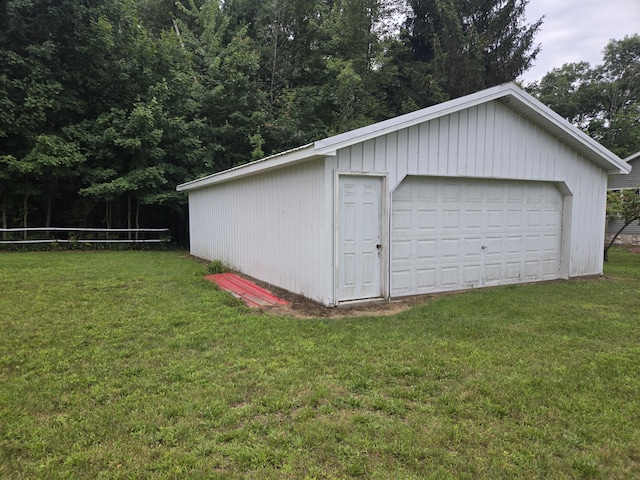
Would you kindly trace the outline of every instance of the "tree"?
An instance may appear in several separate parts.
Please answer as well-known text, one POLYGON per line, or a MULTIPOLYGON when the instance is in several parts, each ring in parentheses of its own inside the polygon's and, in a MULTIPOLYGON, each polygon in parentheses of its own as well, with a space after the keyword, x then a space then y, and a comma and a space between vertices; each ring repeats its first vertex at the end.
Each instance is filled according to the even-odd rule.
POLYGON ((37 136, 46 131, 51 131, 50 119, 62 109, 60 97, 63 88, 52 67, 57 47, 55 42, 48 37, 48 31, 42 32, 45 15, 32 14, 34 25, 27 23, 25 13, 29 6, 12 3, 6 5, 7 15, 3 20, 3 28, 0 32, 0 157, 4 169, 13 179, 4 186, 8 189, 3 191, 3 226, 7 227, 7 208, 11 205, 17 205, 20 197, 23 211, 23 225, 27 227, 28 203, 29 197, 41 192, 36 180, 31 176, 32 168, 30 159, 23 161, 35 146, 37 136))
MULTIPOLYGON (((14 194, 15 173, 10 170, 14 157, 7 155, 0 155, 0 191, 2 192, 2 196, 0 199, 2 203, 0 215, 2 220, 2 228, 6 230, 9 226, 8 221, 8 216, 9 210, 13 203, 12 198, 14 194)), ((6 232, 3 232, 3 241, 7 238, 6 232)))
POLYGON ((539 83, 528 87, 531 92, 551 109, 578 127, 586 129, 593 118, 594 112, 598 111, 599 98, 600 94, 599 89, 595 82, 595 73, 591 68, 588 62, 566 64, 559 68, 554 68, 551 72, 546 74, 539 83))
POLYGON ((0 7, 0 180, 3 226, 29 222, 119 226, 172 222, 185 224, 186 196, 175 191, 175 185, 203 174, 221 170, 437 102, 515 76, 536 55, 530 39, 537 27, 521 22, 526 0, 409 0, 409 5, 403 0, 214 0, 1 0, 0 7), (402 7, 410 13, 401 37, 398 33, 402 7), (64 213, 55 206, 65 203, 64 213))
POLYGON ((640 221, 640 191, 637 189, 624 189, 620 191, 609 191, 607 197, 607 218, 611 220, 617 219, 622 221, 622 226, 614 234, 605 247, 604 256, 604 260, 608 262, 608 252, 624 229, 635 221, 640 221))
MULTIPOLYGON (((113 92, 111 79, 117 78, 116 70, 107 60, 113 51, 114 35, 110 17, 117 16, 119 4, 65 0, 50 2, 42 0, 23 1, 7 0, 3 5, 2 29, 0 29, 0 104, 0 154, 15 177, 9 188, 4 204, 18 205, 17 198, 21 198, 24 226, 30 208, 28 200, 37 195, 45 195, 46 208, 36 210, 38 222, 50 224, 53 201, 75 186, 71 179, 78 170, 78 164, 84 160, 79 144, 68 136, 67 130, 75 124, 92 118, 108 105, 113 92), (65 182, 56 181, 65 178, 65 182)), ((123 98, 121 92, 115 98, 123 98)))
MULTIPOLYGON (((540 50, 534 43, 534 38, 542 23, 542 18, 531 24, 525 23, 524 16, 528 0, 484 0, 472 2, 465 0, 407 0, 411 10, 401 33, 409 52, 408 65, 404 70, 410 84, 418 82, 412 76, 423 77, 431 87, 434 99, 439 98, 441 90, 451 99, 515 79, 529 68, 540 50)), ((416 96, 416 104, 420 106, 430 98, 416 96)))
MULTIPOLYGON (((552 109, 583 130, 619 156, 624 158, 640 151, 640 35, 632 35, 620 40, 612 40, 603 49, 603 65, 592 67, 586 62, 566 64, 547 73, 540 82, 529 85, 527 89, 552 109)), ((607 196, 607 218, 621 220, 622 226, 612 237, 605 247, 605 260, 608 260, 608 251, 618 237, 627 226, 640 219, 640 196, 635 188, 609 192, 607 196)))
POLYGON ((547 73, 539 83, 535 83, 527 87, 537 98, 590 135, 605 146, 623 158, 633 154, 640 150, 640 35, 635 34, 620 40, 613 40, 606 45, 603 52, 603 64, 593 67, 585 62, 566 64, 547 73))
POLYGON ((61 182, 70 181, 78 175, 78 168, 86 159, 80 151, 76 143, 68 141, 57 135, 49 135, 44 134, 36 136, 33 148, 17 165, 18 170, 37 182, 45 196, 46 206, 45 226, 50 228, 53 202, 61 182))
POLYGON ((322 94, 326 101, 331 116, 327 119, 331 134, 343 132, 394 116, 396 112, 390 109, 389 93, 397 87, 396 77, 397 69, 393 62, 394 53, 393 48, 397 43, 397 24, 392 19, 401 17, 401 3, 385 0, 339 0, 334 3, 324 27, 328 39, 325 66, 325 83, 322 94))
MULTIPOLYGON (((21 203, 22 209, 22 224, 25 229, 24 234, 24 239, 27 240, 27 234, 29 207, 29 198, 33 196, 41 193, 41 191, 36 183, 31 180, 31 164, 20 161, 13 156, 9 155, 2 155, 0 158, 0 164, 5 171, 11 179, 11 188, 10 192, 13 198, 13 202, 8 197, 10 196, 5 194, 3 202, 3 208, 6 209, 9 205, 21 203)), ((6 212, 3 212, 3 220, 6 226, 6 212)))
POLYGON ((613 40, 606 45, 603 54, 603 65, 596 69, 597 83, 602 91, 602 107, 599 113, 589 125, 588 132, 606 146, 612 146, 620 156, 624 157, 635 154, 640 148, 640 35, 627 36, 621 40, 613 40))

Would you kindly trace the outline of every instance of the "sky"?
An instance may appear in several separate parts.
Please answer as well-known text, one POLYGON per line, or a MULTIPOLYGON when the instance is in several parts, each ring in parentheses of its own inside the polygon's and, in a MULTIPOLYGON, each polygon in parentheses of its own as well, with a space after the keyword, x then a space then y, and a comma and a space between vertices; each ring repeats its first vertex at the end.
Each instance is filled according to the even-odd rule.
POLYGON ((567 63, 586 61, 593 66, 602 64, 602 49, 612 39, 621 40, 625 35, 640 34, 640 0, 530 0, 526 10, 527 23, 532 23, 544 15, 544 21, 534 43, 541 43, 541 50, 537 57, 534 66, 522 76, 524 85, 540 80, 546 73, 567 63))

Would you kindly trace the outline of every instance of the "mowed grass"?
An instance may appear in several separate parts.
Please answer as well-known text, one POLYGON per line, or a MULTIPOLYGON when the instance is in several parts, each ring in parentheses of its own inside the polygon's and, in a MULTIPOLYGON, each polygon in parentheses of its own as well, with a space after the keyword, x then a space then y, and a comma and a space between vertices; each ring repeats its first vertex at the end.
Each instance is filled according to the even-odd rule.
POLYGON ((0 478, 92 478, 245 478, 514 479, 621 479, 640 478, 640 255, 618 249, 611 253, 605 277, 497 288, 439 297, 396 316, 346 319, 295 319, 253 312, 202 279, 206 268, 181 252, 77 252, 0 254, 0 478))

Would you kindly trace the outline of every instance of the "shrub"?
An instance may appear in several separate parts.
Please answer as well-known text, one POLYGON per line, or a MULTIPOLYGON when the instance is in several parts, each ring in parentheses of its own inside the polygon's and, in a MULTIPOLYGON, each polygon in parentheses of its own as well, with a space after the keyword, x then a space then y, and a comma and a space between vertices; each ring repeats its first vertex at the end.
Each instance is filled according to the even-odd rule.
POLYGON ((208 274, 213 274, 224 273, 230 270, 229 269, 221 260, 214 260, 209 263, 207 270, 208 274))

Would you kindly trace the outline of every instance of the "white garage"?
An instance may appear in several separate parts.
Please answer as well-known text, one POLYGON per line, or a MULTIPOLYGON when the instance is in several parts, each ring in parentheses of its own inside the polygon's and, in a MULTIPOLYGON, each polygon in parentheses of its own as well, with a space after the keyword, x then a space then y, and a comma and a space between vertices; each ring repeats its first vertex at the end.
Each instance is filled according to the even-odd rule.
POLYGON ((602 272, 607 175, 629 173, 629 165, 526 93, 510 83, 329 138, 178 186, 189 194, 191 254, 202 258, 222 261, 235 270, 328 305, 393 298, 410 295, 598 274, 602 272))

